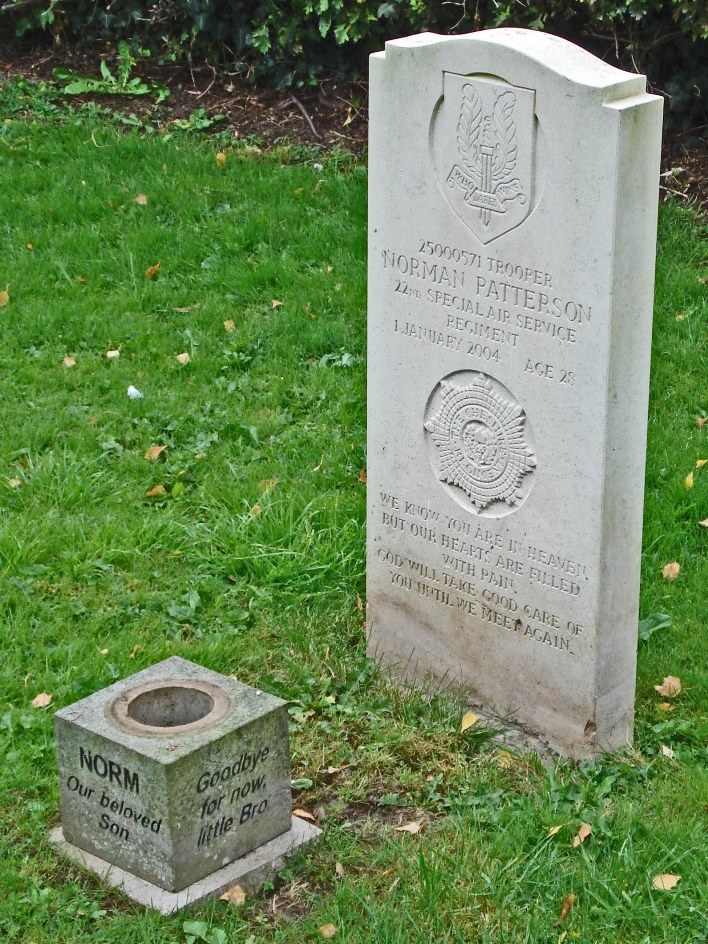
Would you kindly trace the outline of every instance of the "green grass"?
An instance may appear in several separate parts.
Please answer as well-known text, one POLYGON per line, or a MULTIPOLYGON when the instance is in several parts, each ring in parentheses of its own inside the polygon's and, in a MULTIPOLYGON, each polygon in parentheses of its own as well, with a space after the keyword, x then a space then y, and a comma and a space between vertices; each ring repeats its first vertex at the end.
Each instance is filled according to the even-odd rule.
POLYGON ((532 753, 502 751, 478 725, 458 735, 463 702, 453 695, 403 695, 385 686, 365 658, 363 629, 365 462, 365 168, 346 157, 287 149, 265 156, 248 145, 122 132, 91 114, 55 116, 48 98, 37 103, 32 117, 13 113, 22 97, 6 89, 0 98, 11 118, 0 127, 0 291, 9 285, 10 302, 0 310, 0 635, 1 643, 0 940, 20 944, 185 944, 184 921, 197 920, 232 943, 322 941, 318 927, 333 922, 338 940, 359 944, 556 942, 682 944, 706 939, 705 737, 705 528, 708 468, 694 469, 708 451, 695 416, 705 416, 705 245, 692 214, 665 206, 661 214, 647 482, 641 614, 668 613, 672 622, 640 644, 635 750, 591 764, 543 763, 532 753), (237 908, 218 901, 170 919, 146 912, 56 856, 46 837, 59 816, 51 711, 175 653, 290 698, 296 805, 316 811, 325 829, 320 843, 291 863, 273 889, 237 908), (685 690, 665 714, 653 687, 669 674, 680 676, 685 690), (674 892, 654 891, 650 879, 663 871, 682 875, 674 892), (593 825, 591 839, 575 850, 571 839, 583 821, 593 825), (682 566, 677 581, 662 580, 662 565, 675 560, 682 566), (567 920, 557 923, 562 900, 572 891, 577 897, 567 920), (48 711, 29 707, 39 691, 54 696, 48 711), (396 832, 395 825, 424 820, 420 835, 396 832), (151 444, 168 447, 157 463, 143 458, 151 444), (144 392, 138 401, 126 396, 130 384, 144 392))

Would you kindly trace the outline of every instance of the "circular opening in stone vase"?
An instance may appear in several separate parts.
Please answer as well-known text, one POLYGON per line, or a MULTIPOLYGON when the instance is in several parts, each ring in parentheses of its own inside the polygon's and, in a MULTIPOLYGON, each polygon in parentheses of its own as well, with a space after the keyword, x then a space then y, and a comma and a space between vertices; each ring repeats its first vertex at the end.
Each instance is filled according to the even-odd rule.
POLYGON ((231 707, 230 699, 221 689, 209 682, 192 679, 165 679, 137 686, 119 695, 110 705, 108 711, 110 717, 121 729, 136 735, 171 737, 176 734, 192 732, 213 726, 227 714, 231 707))

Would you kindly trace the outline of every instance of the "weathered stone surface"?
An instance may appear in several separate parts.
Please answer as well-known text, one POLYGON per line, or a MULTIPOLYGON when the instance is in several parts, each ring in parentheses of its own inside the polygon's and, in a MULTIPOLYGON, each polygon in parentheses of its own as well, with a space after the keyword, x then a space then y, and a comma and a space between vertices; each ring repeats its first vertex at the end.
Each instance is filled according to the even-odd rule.
POLYGON ((55 715, 62 827, 66 841, 169 891, 179 891, 291 828, 291 801, 287 703, 175 656, 63 709, 55 715))
POLYGON ((552 747, 584 757, 628 742, 632 735, 641 529, 662 101, 646 92, 645 77, 618 71, 558 37, 505 28, 457 38, 424 34, 394 41, 371 58, 370 117, 367 592, 370 653, 388 663, 398 676, 460 683, 486 706, 543 734, 552 747))
POLYGON ((170 892, 67 842, 59 826, 51 832, 50 839, 65 855, 96 874, 105 882, 119 889, 135 902, 155 909, 166 915, 220 894, 234 885, 239 885, 248 893, 258 893, 265 881, 271 881, 284 866, 285 860, 305 844, 317 838, 322 830, 293 816, 290 829, 215 872, 177 892, 170 892))

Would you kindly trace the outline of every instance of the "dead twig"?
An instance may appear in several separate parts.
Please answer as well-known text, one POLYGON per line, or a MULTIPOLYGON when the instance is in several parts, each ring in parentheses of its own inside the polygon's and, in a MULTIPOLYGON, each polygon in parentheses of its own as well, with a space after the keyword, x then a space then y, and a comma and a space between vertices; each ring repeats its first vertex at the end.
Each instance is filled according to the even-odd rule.
POLYGON ((295 95, 291 93, 290 96, 291 101, 296 105, 301 112, 313 134, 320 140, 321 136, 315 127, 310 117, 303 104, 299 101, 295 95))

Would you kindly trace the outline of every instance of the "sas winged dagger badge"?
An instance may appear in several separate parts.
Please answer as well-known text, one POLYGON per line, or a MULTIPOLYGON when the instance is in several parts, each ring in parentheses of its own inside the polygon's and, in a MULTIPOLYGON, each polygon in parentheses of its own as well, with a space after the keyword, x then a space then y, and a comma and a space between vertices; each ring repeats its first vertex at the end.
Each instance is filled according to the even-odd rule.
POLYGON ((447 200, 464 223, 485 243, 517 226, 528 214, 532 205, 533 104, 534 92, 491 81, 445 73, 444 114, 435 119, 436 162, 444 176, 440 181, 447 200), (450 169, 449 150, 453 140, 458 158, 450 169))

